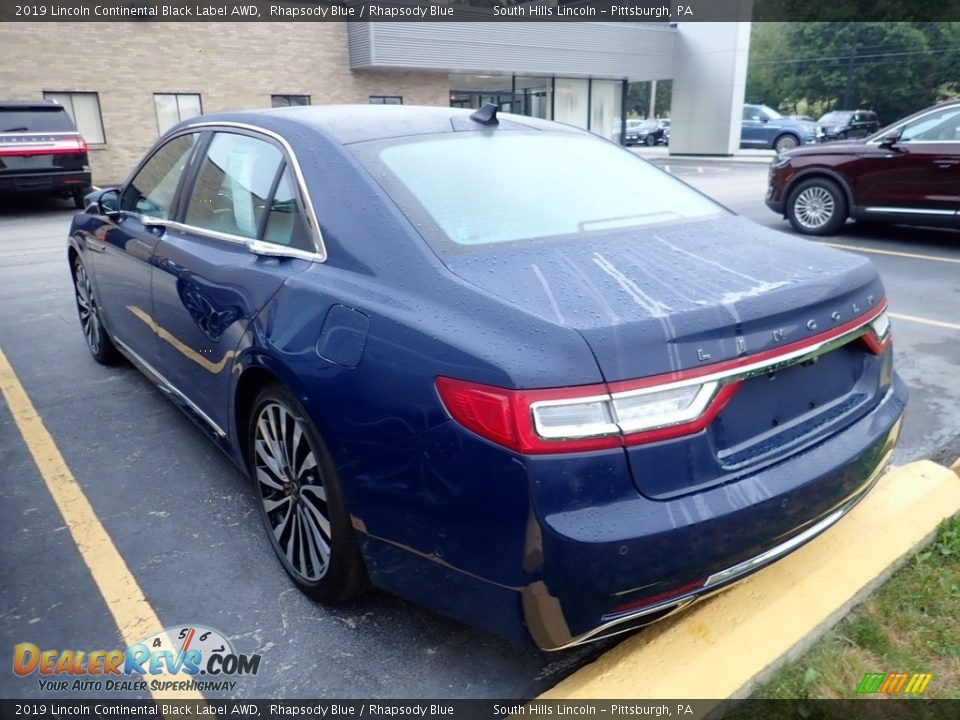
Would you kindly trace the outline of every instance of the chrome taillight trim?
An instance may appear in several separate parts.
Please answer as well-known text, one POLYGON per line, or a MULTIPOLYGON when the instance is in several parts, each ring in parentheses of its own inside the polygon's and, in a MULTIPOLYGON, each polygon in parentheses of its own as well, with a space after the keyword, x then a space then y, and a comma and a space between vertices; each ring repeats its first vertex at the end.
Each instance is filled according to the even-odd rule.
MULTIPOLYGON (((858 339, 869 332, 873 332, 873 324, 886 313, 886 304, 882 303, 871 313, 865 313, 858 324, 839 335, 814 342, 784 353, 771 355, 755 362, 664 383, 605 394, 595 394, 581 398, 538 401, 530 405, 530 413, 535 432, 544 440, 551 441, 578 440, 605 437, 620 434, 626 436, 686 424, 703 415, 724 385, 771 373, 806 362, 858 339), (705 388, 683 413, 668 422, 654 425, 622 423, 617 422, 616 401, 686 387, 700 384, 705 388), (608 403, 614 423, 598 426, 593 430, 577 434, 544 433, 536 414, 538 408, 591 403, 602 402, 608 403), (699 411, 689 415, 692 410, 699 407, 699 411)), ((889 328, 884 336, 876 338, 882 343, 889 334, 889 328)))

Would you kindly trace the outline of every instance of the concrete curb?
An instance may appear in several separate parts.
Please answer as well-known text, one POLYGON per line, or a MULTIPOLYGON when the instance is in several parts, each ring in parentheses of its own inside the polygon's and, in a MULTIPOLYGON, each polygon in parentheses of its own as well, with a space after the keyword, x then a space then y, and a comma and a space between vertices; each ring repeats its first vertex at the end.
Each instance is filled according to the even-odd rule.
POLYGON ((960 479, 954 472, 927 460, 890 470, 872 491, 850 514, 827 532, 788 557, 686 613, 635 634, 593 662, 574 673, 538 699, 711 699, 742 698, 788 660, 801 654, 934 535, 941 521, 960 511, 960 479))

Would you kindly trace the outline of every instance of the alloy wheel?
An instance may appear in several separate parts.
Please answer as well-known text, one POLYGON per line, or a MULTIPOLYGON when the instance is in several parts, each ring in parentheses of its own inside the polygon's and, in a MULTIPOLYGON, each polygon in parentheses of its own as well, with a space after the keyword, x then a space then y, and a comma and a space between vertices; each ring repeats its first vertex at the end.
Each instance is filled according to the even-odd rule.
POLYGON ((799 193, 794 202, 794 214, 799 224, 808 230, 818 230, 827 224, 833 217, 836 207, 833 195, 823 187, 814 185, 803 190, 799 193))
POLYGON ((332 540, 331 522, 326 490, 322 480, 315 452, 302 421, 285 406, 277 402, 270 402, 262 407, 256 421, 254 440, 254 463, 257 486, 266 516, 277 545, 291 572, 306 582, 316 582, 324 576, 329 566, 332 540))
POLYGON ((96 356, 100 351, 100 320, 91 283, 82 263, 78 262, 75 267, 75 291, 80 320, 85 338, 92 353, 96 356))

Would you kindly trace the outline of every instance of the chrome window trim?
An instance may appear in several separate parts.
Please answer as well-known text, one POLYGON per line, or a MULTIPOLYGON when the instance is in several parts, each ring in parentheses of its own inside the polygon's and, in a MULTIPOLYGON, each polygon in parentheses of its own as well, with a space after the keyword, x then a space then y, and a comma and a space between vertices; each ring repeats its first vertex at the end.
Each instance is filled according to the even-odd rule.
POLYGON ((137 364, 143 367, 149 375, 153 376, 161 390, 176 397, 186 404, 205 422, 210 426, 219 437, 226 438, 226 432, 190 399, 164 376, 119 338, 113 337, 113 342, 137 364))
POLYGON ((175 221, 129 213, 145 226, 156 226, 204 236, 236 244, 244 245, 250 253, 272 257, 285 257, 302 259, 312 262, 324 262, 326 258, 319 253, 307 251, 261 240, 216 231, 175 221))
POLYGON ((277 255, 300 257, 315 262, 325 262, 327 258, 326 248, 309 191, 297 155, 287 140, 277 133, 259 126, 231 121, 211 121, 190 124, 179 129, 174 135, 184 133, 223 130, 228 131, 233 129, 261 135, 277 142, 282 148, 288 164, 293 170, 295 183, 305 211, 305 218, 315 249, 314 253, 254 239, 206 230, 206 229, 178 223, 170 226, 202 234, 207 234, 220 239, 247 244, 251 242, 262 242, 292 251, 299 254, 281 253, 277 255))

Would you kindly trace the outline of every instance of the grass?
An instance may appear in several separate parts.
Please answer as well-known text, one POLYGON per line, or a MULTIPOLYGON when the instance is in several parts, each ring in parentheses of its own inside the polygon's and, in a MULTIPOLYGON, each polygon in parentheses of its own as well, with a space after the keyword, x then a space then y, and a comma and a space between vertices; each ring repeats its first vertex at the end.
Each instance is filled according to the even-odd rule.
POLYGON ((960 699, 960 515, 942 523, 934 542, 922 550, 865 601, 819 640, 805 655, 781 668, 771 680, 755 689, 751 699, 830 699, 857 698, 856 689, 867 672, 928 672, 934 674, 922 697, 934 699, 960 699))

